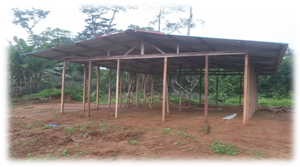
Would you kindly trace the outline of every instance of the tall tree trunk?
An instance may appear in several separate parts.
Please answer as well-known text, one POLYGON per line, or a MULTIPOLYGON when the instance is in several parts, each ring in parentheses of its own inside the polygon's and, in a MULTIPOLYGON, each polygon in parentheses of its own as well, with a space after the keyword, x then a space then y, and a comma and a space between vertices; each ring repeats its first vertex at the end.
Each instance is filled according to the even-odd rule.
POLYGON ((190 35, 190 30, 193 16, 192 10, 192 6, 190 6, 190 16, 188 22, 188 26, 187 35, 190 35))

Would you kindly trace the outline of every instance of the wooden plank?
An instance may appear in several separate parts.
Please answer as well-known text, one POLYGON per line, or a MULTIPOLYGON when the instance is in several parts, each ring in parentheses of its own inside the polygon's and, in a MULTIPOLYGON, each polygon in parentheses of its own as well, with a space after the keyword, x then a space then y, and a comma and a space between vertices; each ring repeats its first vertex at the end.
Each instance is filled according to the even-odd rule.
POLYGON ((241 74, 240 79, 240 86, 239 91, 240 89, 239 94, 239 108, 241 108, 241 101, 242 87, 242 77, 243 77, 241 74))
POLYGON ((165 54, 165 52, 164 52, 159 48, 152 44, 152 47, 156 49, 158 51, 163 54, 165 54))
MULTIPOLYGON (((182 109, 181 102, 181 94, 182 90, 183 89, 179 88, 179 110, 181 113, 181 107, 182 109)), ((179 84, 182 85, 181 76, 182 67, 180 64, 179 75, 179 84)), ((178 45, 177 44, 177 46, 178 46, 178 45)))
POLYGON ((93 61, 89 60, 89 71, 88 86, 88 106, 87 113, 87 117, 90 117, 90 109, 91 95, 91 88, 92 74, 92 62, 93 61))
POLYGON ((84 70, 83 85, 83 99, 82 97, 83 101, 83 111, 85 111, 85 100, 86 96, 85 98, 86 94, 86 66, 84 63, 84 70))
POLYGON ((178 54, 179 53, 179 49, 180 49, 178 44, 177 43, 177 48, 176 53, 178 54))
POLYGON ((215 105, 218 106, 218 76, 217 74, 216 85, 216 94, 215 105))
POLYGON ((120 65, 120 59, 118 59, 117 62, 117 69, 116 84, 116 95, 115 110, 115 118, 117 118, 118 110, 118 104, 119 106, 118 101, 119 96, 118 98, 119 90, 119 79, 120 75, 119 77, 120 65))
POLYGON ((96 73, 97 71, 97 78, 96 93, 96 108, 98 111, 99 107, 99 82, 100 82, 99 80, 100 76, 99 67, 98 65, 96 71, 97 69, 96 73))
POLYGON ((124 56, 128 55, 131 51, 135 49, 139 43, 134 46, 128 51, 124 54, 124 56))
POLYGON ((249 104, 248 99, 248 85, 249 69, 249 57, 247 53, 245 56, 245 66, 244 71, 245 69, 244 74, 244 94, 243 111, 243 125, 247 125, 248 123, 247 114, 248 116, 248 102, 249 104))
POLYGON ((61 97, 61 111, 60 109, 61 116, 64 112, 64 95, 65 81, 65 77, 66 65, 66 61, 64 61, 63 64, 62 78, 62 82, 61 97))
POLYGON ((186 78, 184 74, 183 77, 184 79, 182 84, 183 88, 183 103, 182 101, 184 107, 185 105, 185 80, 186 78))
POLYGON ((162 110, 162 121, 165 121, 165 109, 166 105, 165 107, 166 101, 166 87, 167 71, 167 57, 165 57, 164 60, 164 64, 163 79, 163 95, 162 110))
MULTIPOLYGON (((212 51, 210 52, 196 52, 178 53, 173 53, 159 54, 155 54, 137 55, 129 55, 123 56, 125 55, 115 56, 103 56, 94 58, 84 59, 81 58, 77 59, 68 59, 68 60, 73 62, 78 61, 99 60, 108 60, 127 59, 142 59, 155 58, 174 57, 191 57, 210 56, 217 56, 236 55, 245 55, 246 52, 241 52, 243 51, 237 52, 231 51, 233 52, 227 51, 216 51, 212 52, 212 51)), ((142 51, 141 53, 143 53, 142 51)))
POLYGON ((139 83, 139 74, 135 74, 137 75, 136 84, 136 107, 138 107, 138 97, 139 83))
POLYGON ((153 104, 153 74, 151 77, 151 104, 153 104))
POLYGON ((119 107, 122 107, 122 71, 120 71, 120 80, 119 78, 120 84, 120 92, 119 103, 119 107))
POLYGON ((108 109, 110 109, 111 101, 111 69, 109 69, 109 79, 108 92, 108 109))
POLYGON ((205 123, 208 123, 208 72, 209 66, 208 68, 209 63, 208 60, 208 56, 206 56, 205 59, 205 102, 204 109, 205 107, 204 112, 204 117, 205 123))

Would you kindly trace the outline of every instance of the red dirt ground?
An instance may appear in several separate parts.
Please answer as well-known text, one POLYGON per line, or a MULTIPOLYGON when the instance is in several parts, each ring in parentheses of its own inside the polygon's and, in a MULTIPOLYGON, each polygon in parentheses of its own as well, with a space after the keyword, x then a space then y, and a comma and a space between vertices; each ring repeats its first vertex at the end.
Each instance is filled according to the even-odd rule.
MULTIPOLYGON (((293 157, 292 127, 293 123, 293 113, 272 113, 265 111, 256 112, 252 117, 248 126, 242 126, 242 112, 236 107, 210 107, 208 113, 208 117, 210 128, 209 134, 205 134, 204 130, 203 109, 183 109, 180 113, 176 107, 170 107, 170 114, 166 115, 166 122, 161 122, 161 104, 155 104, 151 110, 147 105, 136 108, 120 108, 117 119, 114 118, 114 109, 108 110, 106 105, 101 105, 99 110, 91 110, 91 117, 87 118, 86 113, 82 111, 82 104, 79 102, 74 102, 70 104, 65 104, 65 115, 59 115, 60 103, 27 104, 11 107, 9 114, 9 155, 11 160, 23 159, 24 160, 69 160, 73 159, 82 160, 88 159, 99 160, 103 159, 116 160, 154 160, 158 159, 169 160, 235 160, 291 160, 293 157), (235 156, 227 155, 219 155, 210 149, 211 145, 217 140, 238 146, 241 153, 235 156), (46 129, 42 129, 46 124, 65 125, 67 127, 51 127, 46 129), (230 120, 223 120, 222 118, 234 113, 239 113, 236 117, 230 120), (73 127, 74 132, 71 132, 73 127)), ((95 108, 95 104, 92 104, 92 108, 95 108)))

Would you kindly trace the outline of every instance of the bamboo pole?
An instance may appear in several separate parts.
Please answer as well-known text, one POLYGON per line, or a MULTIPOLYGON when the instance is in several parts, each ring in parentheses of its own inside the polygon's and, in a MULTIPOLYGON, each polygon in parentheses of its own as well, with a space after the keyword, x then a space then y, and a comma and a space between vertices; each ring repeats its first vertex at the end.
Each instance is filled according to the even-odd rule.
POLYGON ((119 76, 120 78, 119 73, 120 63, 120 59, 117 59, 117 69, 116 84, 116 95, 115 110, 115 118, 117 118, 118 110, 118 104, 119 106, 118 101, 119 96, 118 98, 119 90, 119 76))
POLYGON ((100 74, 99 66, 97 66, 97 86, 96 90, 97 88, 96 97, 96 108, 98 111, 99 107, 99 84, 100 80, 99 82, 100 74))
POLYGON ((217 107, 218 105, 218 76, 217 74, 216 85, 216 98, 215 101, 217 107))
POLYGON ((162 121, 165 121, 165 112, 166 96, 166 88, 167 72, 167 57, 164 57, 164 64, 163 79, 163 95, 162 110, 162 121))
POLYGON ((119 107, 122 107, 122 74, 123 74, 121 70, 120 73, 120 80, 119 78, 120 84, 120 92, 119 103, 119 107))
POLYGON ((208 123, 208 72, 209 66, 208 68, 209 63, 208 60, 208 56, 205 56, 205 104, 204 109, 205 107, 204 111, 205 109, 204 113, 204 117, 205 123, 208 123))
POLYGON ((191 98, 192 84, 192 75, 190 75, 190 85, 189 98, 189 109, 191 106, 191 98))
POLYGON ((109 90, 108 95, 108 109, 110 109, 111 101, 111 69, 109 69, 109 79, 108 92, 109 90))
POLYGON ((138 97, 139 83, 139 74, 137 74, 136 85, 136 107, 138 107, 138 97))
POLYGON ((91 94, 91 83, 92 77, 91 79, 92 75, 92 62, 93 61, 89 60, 89 71, 88 86, 88 106, 87 117, 90 117, 90 108, 91 94))
POLYGON ((61 95, 61 111, 60 109, 61 116, 64 112, 64 95, 65 81, 65 75, 66 65, 66 61, 64 61, 63 64, 62 80, 62 84, 61 95))
MULTIPOLYGON (((181 107, 182 109, 181 102, 181 94, 182 90, 180 87, 179 92, 179 110, 181 113, 181 107)), ((179 84, 181 85, 182 84, 181 79, 181 75, 182 67, 180 64, 179 75, 179 84)))
POLYGON ((86 66, 84 63, 84 71, 83 86, 83 99, 82 97, 83 101, 83 111, 85 111, 85 105, 86 91, 86 66))
POLYGON ((244 94, 243 111, 243 125, 247 125, 248 123, 248 85, 249 69, 249 59, 248 54, 245 55, 245 59, 244 76, 244 94))
POLYGON ((153 74, 151 77, 151 104, 153 104, 153 74))
POLYGON ((242 74, 240 77, 240 86, 239 99, 239 108, 241 108, 241 101, 242 87, 242 74))

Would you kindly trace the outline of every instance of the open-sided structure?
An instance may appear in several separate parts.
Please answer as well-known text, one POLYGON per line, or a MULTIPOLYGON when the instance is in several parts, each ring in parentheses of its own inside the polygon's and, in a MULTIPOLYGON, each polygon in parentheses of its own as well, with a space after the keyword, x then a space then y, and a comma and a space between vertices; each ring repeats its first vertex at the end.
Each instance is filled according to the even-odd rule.
MULTIPOLYGON (((258 75, 272 75, 276 73, 283 56, 289 44, 281 43, 252 41, 188 36, 173 35, 161 33, 136 30, 127 30, 123 32, 102 36, 89 40, 35 52, 28 53, 24 55, 51 60, 63 61, 61 113, 63 113, 64 103, 64 79, 66 62, 79 63, 89 67, 88 100, 87 116, 90 116, 91 77, 92 66, 97 66, 97 94, 99 89, 99 66, 117 70, 115 118, 117 118, 118 111, 119 89, 119 80, 120 70, 139 74, 163 75, 163 81, 162 121, 165 121, 167 85, 167 75, 185 75, 205 75, 205 101, 204 114, 205 122, 207 122, 208 108, 208 104, 207 100, 208 94, 208 75, 239 75, 244 76, 244 94, 243 117, 243 125, 248 124, 248 120, 258 107, 257 98, 257 80, 258 75)), ((85 100, 85 83, 84 81, 83 95, 85 100)), ((83 101, 83 111, 85 105, 85 101, 83 101)), ((110 96, 108 102, 110 107, 110 96)), ((84 80, 86 76, 85 71, 84 80)), ((137 89, 139 83, 137 82, 137 89)))

